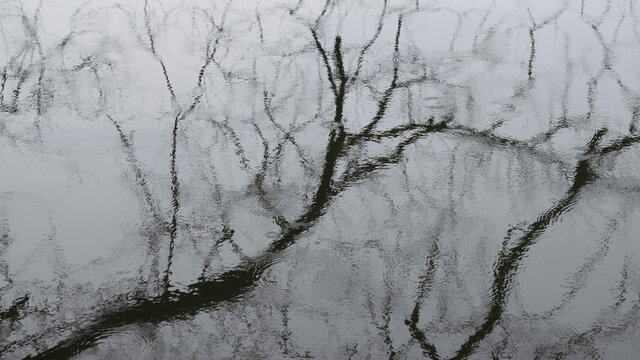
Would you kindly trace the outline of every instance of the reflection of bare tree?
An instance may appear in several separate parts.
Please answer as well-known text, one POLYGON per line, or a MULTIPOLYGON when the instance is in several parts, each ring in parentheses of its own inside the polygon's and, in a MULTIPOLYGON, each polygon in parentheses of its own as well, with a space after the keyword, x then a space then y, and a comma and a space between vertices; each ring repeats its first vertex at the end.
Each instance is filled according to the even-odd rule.
MULTIPOLYGON (((297 250, 331 218, 348 203, 366 203, 368 194, 354 199, 352 194, 402 167, 404 183, 397 191, 384 192, 386 215, 371 210, 372 217, 400 218, 407 226, 395 236, 374 235, 355 250, 345 250, 345 260, 356 269, 361 253, 376 257, 383 272, 364 294, 365 311, 371 330, 367 333, 388 357, 466 358, 490 346, 495 357, 508 352, 513 343, 522 342, 510 322, 513 292, 521 286, 517 281, 537 243, 585 205, 592 193, 621 186, 609 175, 637 145, 637 91, 616 66, 615 55, 627 20, 637 27, 637 16, 623 13, 614 21, 611 1, 595 16, 582 1, 579 9, 566 2, 549 14, 539 14, 535 7, 499 15, 500 6, 492 4, 483 9, 446 7, 419 1, 401 5, 380 1, 366 33, 356 42, 347 29, 357 5, 329 0, 314 9, 302 0, 279 7, 260 6, 247 10, 228 1, 209 9, 181 4, 167 10, 161 2, 144 1, 139 14, 126 4, 104 5, 104 12, 125 17, 136 55, 143 58, 155 83, 163 85, 161 99, 139 118, 157 116, 169 165, 151 167, 147 139, 128 128, 142 130, 125 112, 126 91, 144 91, 117 77, 126 69, 110 58, 110 50, 127 47, 104 35, 99 46, 83 47, 82 16, 92 16, 88 2, 75 10, 73 28, 49 49, 40 36, 41 3, 31 16, 22 6, 13 9, 25 33, 6 45, 0 88, 0 138, 15 149, 28 148, 27 136, 46 141, 49 114, 66 106, 75 117, 107 123, 119 145, 141 211, 139 224, 146 243, 134 285, 109 300, 96 302, 72 321, 39 314, 36 296, 13 284, 13 268, 2 262, 3 292, 2 332, 12 334, 20 320, 44 319, 50 323, 44 332, 9 338, 0 347, 2 353, 28 351, 36 358, 68 358, 94 347, 113 333, 139 323, 157 327, 186 322, 200 314, 211 314, 212 327, 223 329, 232 321, 253 340, 271 331, 282 355, 299 358, 314 356, 314 350, 295 337, 296 316, 301 312, 295 293, 303 261, 293 260, 297 250), (539 163, 550 179, 566 171, 565 193, 536 207, 513 195, 513 201, 530 212, 518 212, 503 241, 491 238, 476 246, 487 253, 470 262, 464 253, 473 232, 466 230, 471 199, 498 156, 510 159, 494 166, 518 168, 508 175, 508 188, 528 189, 527 168, 539 163), (509 94, 492 102, 479 84, 487 77, 461 82, 461 74, 484 63, 489 74, 505 62, 490 49, 513 32, 527 40, 516 80, 504 86, 509 94), (557 99, 541 117, 541 126, 526 127, 528 106, 546 107, 536 94, 549 85, 540 72, 551 31, 559 40, 563 65, 557 99), (581 75, 571 47, 577 41, 562 24, 566 16, 575 16, 592 31, 603 58, 581 75), (454 19, 442 53, 424 51, 413 29, 421 17, 434 15, 454 19), (602 89, 611 79, 620 92, 630 119, 600 123, 598 109, 602 89), (189 27, 194 55, 186 72, 171 48, 177 32, 183 38, 189 27), (250 295, 269 288, 285 272, 283 299, 256 304, 250 295), (414 186, 407 170, 426 157, 429 170, 442 165, 444 170, 414 186), (262 243, 248 232, 261 226, 243 223, 242 206, 267 223, 262 243), (571 104, 580 74, 585 81, 585 112, 576 115, 571 104), (186 282, 180 273, 181 257, 198 261, 197 274, 186 282), (274 40, 273 30, 284 23, 305 36, 274 40), (434 209, 415 223, 400 209, 405 201, 411 209, 434 209), (35 130, 26 131, 16 124, 29 114, 35 115, 35 130), (557 143, 567 141, 575 156, 567 156, 557 143), (511 129, 519 124, 529 132, 524 136, 511 129), (478 266, 477 273, 465 272, 464 266, 478 266), (603 24, 615 22, 610 35, 603 24), (441 337, 456 334, 450 344, 441 337), (457 319, 456 306, 465 310, 457 319), (49 86, 60 83, 56 94, 49 86), (464 29, 475 29, 470 38, 464 29), (408 244, 413 235, 418 245, 408 244)), ((625 260, 618 301, 600 314, 595 324, 607 323, 607 313, 621 319, 614 325, 563 333, 552 343, 534 349, 539 358, 571 353, 598 356, 597 340, 610 339, 636 325, 625 301, 637 287, 633 280, 636 259, 625 260)), ((551 311, 522 317, 534 324, 552 321, 572 305, 589 284, 589 278, 610 254, 615 235, 630 217, 626 210, 610 216, 597 250, 582 260, 566 283, 569 289, 551 311)), ((62 304, 70 282, 53 224, 48 240, 58 283, 55 287, 62 304)), ((7 259, 15 226, 9 218, 10 207, 0 201, 0 256, 7 259)), ((366 344, 338 336, 336 321, 324 320, 346 357, 365 357, 366 344)), ((242 357, 243 342, 230 331, 220 340, 233 343, 233 354, 242 357)), ((351 277, 368 277, 361 268, 351 277)), ((250 352, 261 351, 254 342, 250 352)), ((349 295, 358 296, 355 284, 349 295)))

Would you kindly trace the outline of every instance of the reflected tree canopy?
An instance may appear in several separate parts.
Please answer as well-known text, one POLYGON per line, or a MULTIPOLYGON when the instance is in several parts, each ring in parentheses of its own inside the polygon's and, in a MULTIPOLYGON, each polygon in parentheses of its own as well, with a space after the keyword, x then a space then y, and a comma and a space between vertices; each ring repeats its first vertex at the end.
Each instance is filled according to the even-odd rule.
POLYGON ((0 0, 0 359, 316 358, 337 359, 633 358, 638 351, 640 292, 639 124, 640 110, 640 12, 635 0, 527 1, 300 0, 226 1, 164 0, 106 1, 0 0))

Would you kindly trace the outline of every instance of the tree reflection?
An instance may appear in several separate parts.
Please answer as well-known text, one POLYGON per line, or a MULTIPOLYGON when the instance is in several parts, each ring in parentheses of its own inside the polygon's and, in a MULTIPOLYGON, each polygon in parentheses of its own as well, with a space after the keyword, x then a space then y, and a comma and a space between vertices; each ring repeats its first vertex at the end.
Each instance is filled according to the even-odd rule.
MULTIPOLYGON (((9 159, 48 159, 64 170, 50 179, 80 189, 85 182, 105 184, 110 197, 130 197, 138 203, 133 235, 111 240, 113 252, 79 265, 65 258, 74 241, 57 235, 73 196, 31 195, 46 178, 20 189, 0 189, 1 353, 8 358, 65 358, 103 352, 109 341, 124 342, 123 348, 134 349, 136 340, 162 348, 167 357, 182 355, 199 339, 208 339, 190 357, 397 358, 539 357, 605 357, 614 339, 627 339, 637 324, 637 262, 629 240, 635 225, 636 170, 638 97, 633 72, 616 58, 639 46, 635 5, 605 3, 600 12, 582 4, 514 4, 449 5, 436 1, 328 1, 318 4, 302 0, 254 4, 214 1, 207 8, 196 2, 78 3, 68 14, 68 28, 58 37, 42 32, 58 15, 45 1, 35 4, 2 3, 3 56, 0 89, 0 144, 9 159), (557 303, 542 311, 528 310, 530 301, 544 307, 547 299, 522 300, 540 284, 520 280, 526 275, 553 266, 569 271, 557 303), (550 265, 539 242, 582 237, 569 224, 584 216, 585 246, 565 249, 568 261, 550 265), (572 325, 582 299, 595 293, 616 298, 588 315, 591 325, 572 325), (80 163, 83 152, 111 177, 99 181, 63 162, 80 163), (37 240, 24 227, 23 209, 45 213, 37 240), (599 45, 602 57, 593 62, 577 45, 599 45), (619 282, 605 291, 601 280, 591 280, 599 270, 619 282), (40 267, 52 272, 52 281, 40 281, 29 270, 40 267), (431 22, 442 25, 442 35, 432 35, 431 22), (83 275, 83 271, 109 274, 106 279, 83 275), (87 143, 107 146, 106 156, 87 143), (608 259, 621 264, 619 277, 608 259), (65 146, 79 154, 64 158, 65 146), (80 181, 67 180, 77 171, 80 181)), ((122 227, 115 219, 95 217, 95 221, 122 227)), ((8 172, 22 171, 10 160, 8 172)))

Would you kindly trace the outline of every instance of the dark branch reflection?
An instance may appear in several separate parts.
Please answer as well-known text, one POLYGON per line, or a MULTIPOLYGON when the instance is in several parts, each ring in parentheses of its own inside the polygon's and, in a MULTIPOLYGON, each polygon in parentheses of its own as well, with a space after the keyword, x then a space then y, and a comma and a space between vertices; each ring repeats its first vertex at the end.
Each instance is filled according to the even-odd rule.
POLYGON ((638 171, 640 83, 633 57, 640 45, 640 15, 634 1, 531 2, 355 1, 348 0, 263 2, 143 0, 98 2, 0 1, 0 275, 0 358, 387 358, 391 359, 542 358, 630 358, 635 354, 640 286, 634 236, 638 231, 638 171))

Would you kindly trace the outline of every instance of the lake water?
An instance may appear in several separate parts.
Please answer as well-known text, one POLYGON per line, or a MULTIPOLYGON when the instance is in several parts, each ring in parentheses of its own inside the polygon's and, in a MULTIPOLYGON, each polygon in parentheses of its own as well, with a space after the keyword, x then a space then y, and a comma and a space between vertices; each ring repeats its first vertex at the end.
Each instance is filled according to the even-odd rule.
POLYGON ((402 0, 209 0, 0 0, 0 359, 68 359, 637 359, 640 347, 640 6, 636 0, 402 0))

